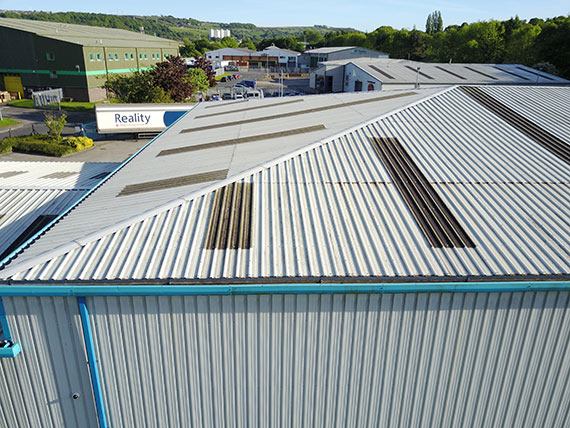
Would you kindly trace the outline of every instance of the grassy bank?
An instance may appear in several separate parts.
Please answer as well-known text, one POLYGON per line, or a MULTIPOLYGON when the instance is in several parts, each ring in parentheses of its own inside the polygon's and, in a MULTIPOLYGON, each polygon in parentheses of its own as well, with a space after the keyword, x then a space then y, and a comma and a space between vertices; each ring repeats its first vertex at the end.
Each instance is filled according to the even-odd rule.
MULTIPOLYGON (((86 102, 61 102, 61 109, 67 111, 89 111, 94 109, 94 103, 86 102)), ((33 101, 28 99, 24 99, 20 100, 15 100, 8 103, 9 106, 23 108, 34 108, 33 101)), ((57 104, 49 107, 52 108, 57 109, 57 104)))
POLYGON ((0 128, 4 127, 13 126, 19 124, 19 122, 15 120, 8 118, 4 118, 0 120, 0 128))

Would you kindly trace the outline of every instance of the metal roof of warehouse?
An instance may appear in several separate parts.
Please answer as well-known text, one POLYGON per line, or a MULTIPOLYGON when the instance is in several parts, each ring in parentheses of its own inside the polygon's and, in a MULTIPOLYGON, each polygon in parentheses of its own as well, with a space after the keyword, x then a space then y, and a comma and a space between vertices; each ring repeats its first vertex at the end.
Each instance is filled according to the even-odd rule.
POLYGON ((0 165, 0 256, 4 253, 10 246, 28 228, 42 218, 56 216, 62 213, 89 191, 96 183, 100 181, 117 167, 117 163, 93 162, 88 163, 78 162, 24 162, 2 161, 0 165))
POLYGON ((126 47, 138 47, 155 48, 166 47, 177 48, 180 42, 127 30, 64 23, 32 20, 24 19, 0 18, 0 27, 5 27, 35 34, 40 36, 85 46, 126 47))
POLYGON ((417 77, 420 85, 479 84, 506 85, 504 84, 531 85, 537 84, 546 85, 570 85, 570 81, 560 77, 550 74, 519 64, 482 64, 460 63, 428 63, 397 59, 379 58, 361 58, 324 62, 323 66, 345 65, 351 63, 363 70, 371 76, 386 85, 397 84, 415 84, 417 77))
POLYGON ((570 140, 569 87, 460 87, 318 96, 290 99, 271 99, 199 105, 164 133, 0 271, 5 281, 166 282, 235 281, 392 280, 542 277, 547 278, 567 277, 570 273, 570 140), (458 236, 440 236, 450 231, 458 236))

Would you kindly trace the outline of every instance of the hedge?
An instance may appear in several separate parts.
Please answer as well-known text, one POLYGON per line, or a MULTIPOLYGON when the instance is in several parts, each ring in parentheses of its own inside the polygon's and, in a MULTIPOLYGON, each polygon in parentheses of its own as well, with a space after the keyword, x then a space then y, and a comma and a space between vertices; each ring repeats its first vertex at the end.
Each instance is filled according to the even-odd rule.
POLYGON ((85 137, 69 137, 59 142, 50 135, 32 135, 34 136, 12 137, 0 141, 0 154, 12 151, 17 152, 35 154, 41 154, 58 157, 64 156, 93 146, 93 141, 85 137))

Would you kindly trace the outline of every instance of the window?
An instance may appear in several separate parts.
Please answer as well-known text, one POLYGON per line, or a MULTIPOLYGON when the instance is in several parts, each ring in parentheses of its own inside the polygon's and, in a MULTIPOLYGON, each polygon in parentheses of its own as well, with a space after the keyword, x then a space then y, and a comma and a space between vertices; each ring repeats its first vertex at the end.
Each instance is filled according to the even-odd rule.
POLYGON ((108 55, 108 59, 109 61, 113 61, 113 54, 109 53, 108 55))
POLYGON ((57 79, 57 72, 55 71, 50 71, 50 79, 57 79))
POLYGON ((102 60, 102 56, 101 53, 97 53, 96 55, 97 61, 101 61, 102 60))
POLYGON ((148 55, 146 52, 144 55, 144 59, 147 60, 148 59, 148 55))
POLYGON ((0 358, 7 358, 14 357, 18 355, 21 349, 19 345, 13 342, 12 336, 8 324, 6 314, 1 296, 0 299, 0 358))
POLYGON ((130 59, 133 60, 135 59, 135 57, 133 53, 130 54, 130 59))
POLYGON ((49 61, 55 61, 55 53, 51 52, 46 52, 46 59, 49 61))
POLYGON ((94 54, 90 53, 92 54, 89 54, 89 61, 94 61, 95 57, 94 54))
POLYGON ((114 58, 117 62, 119 59, 119 54, 117 53, 114 54, 114 58))
POLYGON ((124 56, 125 56, 125 60, 127 60, 128 62, 129 58, 129 54, 127 53, 125 53, 124 56))
POLYGON ((143 58, 143 54, 141 53, 139 53, 139 59, 142 60, 143 58))
POLYGON ((153 52, 151 55, 152 59, 155 59, 155 55, 153 52))

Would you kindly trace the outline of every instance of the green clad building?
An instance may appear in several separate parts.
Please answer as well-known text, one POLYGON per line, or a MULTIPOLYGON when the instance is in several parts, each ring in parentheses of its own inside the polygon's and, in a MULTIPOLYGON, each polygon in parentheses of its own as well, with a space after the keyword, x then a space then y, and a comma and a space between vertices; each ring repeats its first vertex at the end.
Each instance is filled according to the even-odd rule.
POLYGON ((77 101, 97 101, 105 98, 104 84, 108 75, 146 69, 172 55, 177 55, 179 42, 124 30, 51 22, 0 18, 0 89, 19 93, 21 97, 27 96, 31 91, 49 88, 63 88, 64 96, 72 98, 77 101))

